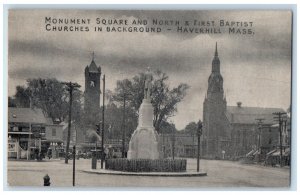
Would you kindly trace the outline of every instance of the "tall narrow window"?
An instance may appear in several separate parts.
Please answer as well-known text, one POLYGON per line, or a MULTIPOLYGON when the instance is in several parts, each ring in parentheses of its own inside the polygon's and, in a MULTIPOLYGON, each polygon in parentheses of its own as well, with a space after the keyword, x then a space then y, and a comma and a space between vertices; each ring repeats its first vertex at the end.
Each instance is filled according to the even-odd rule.
POLYGON ((52 136, 56 136, 56 129, 54 128, 52 128, 52 136))

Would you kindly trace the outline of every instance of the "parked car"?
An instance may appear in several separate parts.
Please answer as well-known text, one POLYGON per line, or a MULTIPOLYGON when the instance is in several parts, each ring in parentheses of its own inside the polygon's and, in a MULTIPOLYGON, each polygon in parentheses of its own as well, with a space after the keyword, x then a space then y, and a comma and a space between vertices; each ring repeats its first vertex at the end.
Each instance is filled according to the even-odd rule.
POLYGON ((87 159, 91 158, 92 157, 92 153, 90 152, 85 152, 81 154, 82 158, 87 159))

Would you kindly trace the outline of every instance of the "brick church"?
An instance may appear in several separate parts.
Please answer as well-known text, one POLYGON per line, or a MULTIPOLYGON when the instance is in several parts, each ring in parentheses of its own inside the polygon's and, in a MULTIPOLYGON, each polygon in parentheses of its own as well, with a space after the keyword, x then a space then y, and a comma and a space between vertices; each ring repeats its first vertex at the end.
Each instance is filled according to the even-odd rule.
POLYGON ((220 69, 220 61, 218 53, 217 44, 216 43, 214 56, 212 62, 212 70, 208 80, 208 87, 203 106, 203 134, 201 138, 202 144, 202 156, 208 158, 230 158, 239 156, 243 156, 256 147, 257 147, 258 136, 257 131, 257 119, 261 118, 264 119, 264 125, 272 125, 276 122, 274 122, 272 113, 277 112, 282 112, 285 110, 278 108, 245 107, 239 101, 236 106, 227 106, 227 102, 224 96, 223 83, 223 78, 220 69))

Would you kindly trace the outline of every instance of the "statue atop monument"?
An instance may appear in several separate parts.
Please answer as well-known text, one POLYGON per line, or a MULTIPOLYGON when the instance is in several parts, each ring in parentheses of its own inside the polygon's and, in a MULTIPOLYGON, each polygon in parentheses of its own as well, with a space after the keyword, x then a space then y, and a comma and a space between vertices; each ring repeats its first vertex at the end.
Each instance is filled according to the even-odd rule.
POLYGON ((150 95, 152 84, 151 85, 152 77, 150 70, 150 67, 148 67, 146 72, 145 75, 146 78, 145 79, 144 94, 144 99, 146 99, 150 100, 150 95))

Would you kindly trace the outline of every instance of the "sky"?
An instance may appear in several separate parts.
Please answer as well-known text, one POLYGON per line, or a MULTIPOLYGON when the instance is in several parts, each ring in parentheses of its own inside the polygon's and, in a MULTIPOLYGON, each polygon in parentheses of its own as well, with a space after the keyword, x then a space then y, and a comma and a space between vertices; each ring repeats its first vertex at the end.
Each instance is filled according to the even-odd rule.
MULTIPOLYGON (((130 78, 141 72, 145 72, 148 66, 153 70, 159 69, 169 75, 169 85, 173 87, 181 83, 187 83, 190 87, 184 100, 178 104, 178 112, 171 119, 178 129, 182 129, 190 122, 202 119, 203 103, 207 89, 208 79, 211 72, 211 63, 213 58, 216 41, 218 45, 218 52, 221 64, 221 71, 224 81, 224 90, 228 105, 234 105, 240 101, 244 107, 270 107, 287 109, 290 105, 291 73, 291 13, 287 11, 150 11, 119 11, 85 10, 10 10, 8 22, 8 96, 14 95, 16 85, 25 85, 28 78, 57 78, 58 80, 78 82, 84 91, 84 68, 91 63, 93 51, 95 55, 95 62, 102 70, 106 77, 106 88, 112 90, 116 87, 116 81, 121 79, 130 78), (90 19, 90 24, 77 24, 76 26, 89 26, 89 32, 70 32, 46 31, 45 16, 52 19, 90 19), (147 24, 135 26, 139 27, 158 27, 162 29, 160 33, 130 32, 93 32, 93 26, 112 27, 132 27, 132 21, 137 19, 146 20, 147 24), (181 27, 190 28, 216 28, 221 30, 221 34, 177 33, 178 26, 170 25, 170 21, 179 21, 181 27), (239 29, 250 29, 252 34, 236 34, 228 33, 229 26, 220 27, 220 20, 228 21, 232 28, 239 29), (130 25, 108 25, 96 24, 96 18, 105 19, 108 23, 109 19, 127 20, 130 25), (154 26, 152 21, 157 19, 159 21, 167 21, 169 25, 154 26), (206 26, 192 26, 194 20, 205 22, 206 26), (249 26, 237 27, 237 21, 249 26), (211 21, 215 21, 215 26, 207 26, 211 21), (186 27, 184 21, 189 21, 190 25, 186 27)), ((55 26, 73 26, 69 24, 56 24, 50 23, 51 27, 55 26)))

